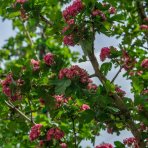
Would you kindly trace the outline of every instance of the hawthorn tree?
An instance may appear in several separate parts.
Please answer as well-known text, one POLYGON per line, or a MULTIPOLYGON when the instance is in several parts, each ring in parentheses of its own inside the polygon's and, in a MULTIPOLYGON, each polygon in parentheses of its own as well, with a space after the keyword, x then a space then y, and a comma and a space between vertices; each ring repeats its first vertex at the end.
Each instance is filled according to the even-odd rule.
POLYGON ((148 84, 148 55, 147 51, 148 47, 148 2, 145 0, 107 0, 103 1, 91 0, 75 0, 71 2, 67 0, 2 0, 0 7, 0 14, 2 18, 11 20, 13 27, 17 32, 15 37, 10 37, 0 51, 0 57, 1 65, 0 73, 1 81, 0 106, 1 110, 0 127, 0 143, 1 147, 48 147, 75 148, 79 147, 82 140, 86 139, 91 141, 95 148, 112 148, 113 145, 106 143, 95 146, 95 138, 102 129, 107 129, 108 133, 117 133, 120 137, 120 131, 125 129, 130 131, 134 137, 127 137, 123 142, 115 141, 114 147, 119 148, 129 147, 140 148, 144 148, 148 147, 148 84), (106 41, 106 47, 99 49, 95 49, 94 44, 96 34, 103 34, 109 37, 115 37, 121 41, 118 47, 108 46, 106 41), (128 98, 125 92, 120 86, 116 85, 115 81, 121 71, 125 71, 123 77, 131 81, 131 92, 135 98, 128 98), (89 75, 85 69, 81 68, 77 65, 70 65, 76 61, 83 62, 90 61, 94 70, 94 74, 89 75), (84 55, 79 59, 78 53, 70 51, 69 46, 81 45, 84 55), (106 76, 112 68, 118 68, 119 70, 113 78, 107 79, 106 76), (97 77, 101 85, 94 84, 91 78, 97 77), (98 50, 100 51, 100 56, 94 53, 98 50))

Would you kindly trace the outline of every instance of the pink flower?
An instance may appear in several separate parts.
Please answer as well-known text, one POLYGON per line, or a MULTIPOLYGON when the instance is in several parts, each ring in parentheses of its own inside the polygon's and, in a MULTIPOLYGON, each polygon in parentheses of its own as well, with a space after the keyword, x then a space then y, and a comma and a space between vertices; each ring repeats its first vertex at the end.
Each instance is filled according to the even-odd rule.
POLYGON ((59 75, 59 79, 63 79, 65 77, 69 79, 72 79, 77 77, 78 79, 79 77, 80 82, 83 83, 89 83, 90 81, 88 73, 83 69, 76 65, 74 66, 73 66, 70 68, 65 68, 60 70, 59 75))
POLYGON ((68 46, 69 45, 70 46, 74 46, 75 45, 73 35, 68 35, 64 36, 63 40, 64 44, 68 46))
POLYGON ((148 59, 144 59, 141 64, 142 67, 146 69, 148 69, 148 59))
POLYGON ((69 98, 65 98, 64 95, 56 95, 52 96, 56 99, 56 107, 60 107, 62 104, 67 103, 68 103, 69 98))
POLYGON ((57 103, 61 103, 63 101, 64 97, 63 95, 54 95, 55 100, 56 98, 57 103))
POLYGON ((85 104, 84 103, 81 107, 81 110, 89 110, 90 109, 89 105, 85 104))
POLYGON ((110 7, 108 11, 109 11, 110 14, 115 14, 116 12, 116 11, 115 7, 110 7))
POLYGON ((148 94, 148 89, 146 89, 142 91, 142 94, 148 94))
POLYGON ((59 140, 64 137, 64 132, 57 128, 55 129, 54 138, 58 140, 59 140))
POLYGON ((123 142, 124 144, 129 146, 133 145, 137 145, 137 141, 135 137, 129 137, 131 138, 127 138, 123 140, 123 142))
POLYGON ((26 0, 16 0, 17 3, 21 3, 22 4, 28 1, 26 0))
POLYGON ((137 71, 136 75, 137 74, 139 76, 141 76, 143 73, 143 71, 137 71))
POLYGON ((52 128, 48 130, 47 135, 47 140, 49 141, 53 138, 57 140, 59 140, 64 137, 64 132, 57 128, 52 128))
POLYGON ((107 144, 101 144, 95 147, 96 148, 112 148, 114 147, 110 144, 106 143, 107 144))
POLYGON ((42 98, 40 98, 39 101, 42 105, 45 105, 45 100, 42 98))
POLYGON ((33 70, 36 71, 40 69, 40 64, 39 66, 40 62, 33 59, 31 59, 31 63, 33 67, 33 70))
POLYGON ((108 126, 107 131, 109 134, 113 134, 113 128, 109 128, 108 126))
POLYGON ((17 93, 13 95, 10 97, 10 100, 14 102, 15 101, 23 99, 21 98, 23 97, 19 94, 17 93))
POLYGON ((50 53, 47 53, 44 57, 44 62, 48 65, 50 66, 54 64, 54 55, 50 53))
POLYGON ((90 83, 87 85, 87 89, 90 90, 96 90, 97 89, 97 85, 95 84, 90 83))
POLYGON ((125 96, 126 92, 121 89, 120 87, 116 87, 115 90, 121 97, 125 96))
POLYGON ((42 124, 36 124, 31 128, 30 135, 29 136, 31 141, 35 140, 36 139, 40 136, 40 130, 42 126, 42 124))
POLYGON ((104 2, 102 4, 103 7, 106 7, 108 4, 104 2))
POLYGON ((13 74, 8 74, 5 79, 1 81, 2 86, 2 90, 5 95, 10 97, 11 96, 11 92, 10 85, 12 82, 12 78, 13 80, 12 75, 13 74))
POLYGON ((25 83, 24 80, 20 79, 19 78, 16 82, 18 86, 21 86, 25 83))
POLYGON ((143 21, 148 21, 148 17, 147 17, 143 19, 145 20, 143 21))
POLYGON ((98 10, 93 10, 92 15, 95 16, 100 15, 102 12, 101 11, 97 9, 98 10))
POLYGON ((73 25, 75 23, 74 19, 71 19, 67 21, 68 26, 69 25, 73 25))
POLYGON ((68 148, 66 143, 60 143, 60 147, 63 148, 68 148))
POLYGON ((130 57, 130 56, 124 49, 123 51, 123 56, 122 60, 123 62, 123 66, 126 71, 128 70, 132 70, 132 69, 134 66, 136 62, 136 60, 134 58, 130 57))
POLYGON ((47 136, 46 137, 49 142, 52 138, 54 134, 55 130, 56 129, 52 128, 47 131, 47 136))
POLYGON ((63 34, 69 30, 70 28, 70 26, 65 26, 62 31, 62 35, 63 34))
POLYGON ((98 10, 93 10, 92 15, 95 16, 99 16, 103 19, 101 20, 106 20, 106 18, 105 14, 101 11, 97 9, 98 10))
POLYGON ((62 13, 64 18, 66 19, 64 20, 68 20, 72 17, 75 17, 77 14, 81 12, 84 6, 82 2, 80 1, 82 0, 75 0, 72 5, 68 6, 63 12, 64 13, 62 13))
POLYGON ((140 28, 142 30, 148 30, 148 25, 141 25, 140 28))
POLYGON ((12 74, 8 74, 5 79, 1 82, 2 86, 7 86, 12 83, 12 74))
POLYGON ((101 61, 103 61, 110 56, 110 48, 106 47, 105 47, 101 49, 100 57, 101 61))
POLYGON ((3 93, 7 96, 11 96, 11 90, 8 86, 4 86, 2 89, 3 93))
POLYGON ((44 141, 42 140, 40 140, 39 145, 39 146, 43 146, 44 145, 44 141))

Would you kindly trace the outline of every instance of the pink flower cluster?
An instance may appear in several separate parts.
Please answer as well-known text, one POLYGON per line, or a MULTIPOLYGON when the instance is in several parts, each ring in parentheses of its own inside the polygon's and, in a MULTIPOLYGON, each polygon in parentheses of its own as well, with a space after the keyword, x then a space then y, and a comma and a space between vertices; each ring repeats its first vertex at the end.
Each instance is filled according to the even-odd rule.
POLYGON ((140 28, 142 30, 148 30, 148 25, 141 25, 140 28))
POLYGON ((147 127, 144 123, 140 123, 140 126, 139 131, 148 132, 148 125, 147 127))
POLYGON ((143 95, 148 94, 148 89, 146 89, 142 91, 142 94, 145 94, 143 95))
POLYGON ((67 144, 65 143, 60 143, 60 147, 63 148, 68 148, 67 144))
POLYGON ((44 62, 49 66, 53 65, 54 63, 54 55, 51 53, 47 53, 44 57, 44 62))
POLYGON ((126 93, 126 92, 121 89, 120 87, 116 87, 115 90, 118 94, 119 95, 122 97, 124 97, 126 93))
POLYGON ((17 3, 21 3, 22 4, 28 1, 26 0, 16 0, 17 3))
POLYGON ((52 138, 53 138, 57 140, 59 140, 63 138, 64 136, 64 132, 57 128, 52 128, 48 130, 47 133, 46 137, 49 142, 52 138))
POLYGON ((143 73, 143 71, 139 70, 141 71, 130 71, 129 74, 131 76, 136 76, 134 75, 141 76, 143 73))
POLYGON ((146 69, 148 69, 148 59, 144 59, 141 64, 142 67, 146 69))
POLYGON ((68 6, 63 12, 64 13, 62 13, 64 18, 66 19, 64 20, 68 20, 72 17, 74 17, 80 12, 81 12, 84 6, 82 2, 80 1, 82 0, 75 0, 72 5, 68 6))
POLYGON ((96 148, 112 148, 114 147, 110 144, 106 143, 107 144, 101 144, 95 147, 96 148))
POLYGON ((101 11, 97 9, 95 10, 93 10, 92 15, 95 16, 100 16, 104 22, 106 19, 106 18, 105 14, 101 11))
POLYGON ((123 56, 122 54, 123 58, 122 56, 123 66, 126 71, 131 70, 132 70, 136 62, 136 60, 130 57, 128 53, 124 50, 123 52, 123 56))
POLYGON ((110 15, 111 14, 115 14, 116 12, 116 11, 115 7, 110 7, 109 10, 110 15))
POLYGON ((55 95, 53 96, 56 100, 56 107, 60 107, 63 103, 68 103, 68 99, 63 96, 65 95, 55 95))
POLYGON ((72 79, 78 77, 79 78, 81 83, 87 83, 92 82, 89 78, 88 73, 83 69, 76 65, 74 66, 73 66, 69 68, 65 68, 60 70, 59 75, 59 79, 63 79, 65 77, 69 79, 72 79))
POLYGON ((97 86, 96 84, 89 83, 87 86, 88 91, 89 90, 93 90, 96 91, 98 87, 97 86))
POLYGON ((6 80, 2 80, 1 85, 2 83, 2 90, 5 95, 10 97, 11 95, 11 90, 9 86, 12 82, 12 74, 8 74, 6 78, 4 79, 6 80))
POLYGON ((106 47, 105 47, 101 49, 100 57, 101 61, 103 61, 110 56, 110 48, 106 47))
POLYGON ((74 46, 75 44, 73 35, 66 35, 65 37, 64 35, 63 41, 65 45, 74 46))
POLYGON ((22 98, 19 92, 15 92, 15 90, 12 91, 10 86, 13 82, 17 84, 15 85, 21 86, 19 85, 23 85, 24 81, 19 79, 15 82, 13 79, 12 74, 8 74, 6 78, 5 79, 1 81, 2 87, 2 91, 6 96, 10 98, 11 102, 12 101, 20 100, 22 98))
POLYGON ((133 145, 135 148, 139 148, 138 143, 137 145, 137 141, 135 137, 129 137, 131 138, 127 138, 123 140, 124 145, 131 146, 133 145))
POLYGON ((42 124, 35 124, 31 129, 29 136, 31 142, 32 141, 36 139, 40 136, 40 132, 41 134, 40 130, 42 126, 42 124))
POLYGON ((86 111, 84 110, 89 110, 90 108, 90 106, 86 104, 84 104, 81 106, 81 110, 86 111))
MULTIPOLYGON (((80 1, 82 0, 75 0, 72 5, 68 6, 63 12, 63 16, 68 26, 64 27, 62 31, 63 34, 69 30, 73 28, 74 28, 75 22, 74 17, 80 12, 81 12, 84 6, 82 2, 80 1)), ((70 35, 65 35, 63 39, 64 46, 65 45, 70 46, 74 46, 76 44, 74 40, 74 35, 72 34, 68 34, 70 35)))
POLYGON ((40 61, 39 61, 32 59, 31 58, 31 63, 33 67, 33 71, 38 71, 40 68, 40 61))

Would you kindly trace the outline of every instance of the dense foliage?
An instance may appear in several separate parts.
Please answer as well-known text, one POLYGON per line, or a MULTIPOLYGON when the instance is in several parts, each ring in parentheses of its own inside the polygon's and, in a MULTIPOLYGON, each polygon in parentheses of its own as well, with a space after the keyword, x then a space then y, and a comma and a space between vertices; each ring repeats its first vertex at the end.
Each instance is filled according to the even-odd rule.
MULTIPOLYGON (((116 141, 114 147, 118 148, 130 147, 139 148, 148 148, 148 72, 148 4, 147 0, 106 0, 102 2, 95 0, 75 0, 71 2, 67 0, 2 0, 0 7, 0 16, 4 19, 11 19, 13 27, 17 32, 15 37, 10 37, 0 51, 0 75, 1 81, 0 92, 0 106, 1 110, 0 115, 0 147, 5 148, 22 147, 57 147, 66 148, 81 147, 80 143, 85 139, 89 140, 95 145, 95 138, 103 128, 107 130, 109 134, 117 133, 120 137, 120 131, 127 129, 133 134, 133 137, 128 137, 122 142, 116 141), (117 47, 107 46, 99 50, 101 55, 96 55, 94 45, 96 34, 103 34, 109 37, 115 37, 121 40, 121 44, 117 47), (131 92, 135 98, 128 98, 125 91, 119 86, 114 83, 121 71, 125 71, 123 77, 131 81, 131 92), (90 61, 94 70, 94 74, 89 75, 87 71, 77 65, 72 65, 75 61, 80 62, 90 61), (77 45, 81 46, 84 54, 80 59, 77 52, 73 52, 67 47, 77 45), (106 76, 114 67, 120 69, 113 78, 107 79, 106 76), (97 77, 100 83, 98 86, 92 81, 92 77, 97 77)), ((102 144, 93 146, 97 148, 112 148, 113 146, 106 141, 102 144)))

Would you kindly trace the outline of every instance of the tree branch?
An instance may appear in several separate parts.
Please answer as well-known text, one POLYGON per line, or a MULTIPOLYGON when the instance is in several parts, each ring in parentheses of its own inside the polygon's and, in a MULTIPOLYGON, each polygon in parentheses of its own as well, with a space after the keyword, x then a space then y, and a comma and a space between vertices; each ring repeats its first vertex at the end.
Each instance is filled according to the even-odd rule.
POLYGON ((121 71, 123 67, 121 66, 119 70, 112 80, 111 81, 112 84, 118 76, 121 71))
POLYGON ((25 119, 33 124, 37 124, 29 118, 22 112, 12 104, 12 103, 5 100, 5 104, 9 107, 17 112, 25 119))
MULTIPOLYGON (((131 117, 131 114, 127 107, 125 105, 121 97, 115 92, 110 92, 110 93, 112 96, 113 101, 114 101, 116 106, 120 109, 120 111, 126 120, 127 123, 129 128, 131 129, 131 131, 135 137, 138 141, 138 143, 141 148, 146 146, 145 145, 145 144, 141 138, 142 138, 141 133, 137 130, 136 125, 131 117)), ((106 86, 107 78, 103 75, 101 71, 100 72, 99 64, 94 53, 94 42, 95 38, 93 36, 92 38, 93 42, 91 51, 88 52, 88 57, 94 69, 95 73, 95 74, 104 86, 106 86)), ((120 72, 120 70, 115 76, 112 81, 114 81, 120 72)), ((84 48, 83 51, 86 51, 84 48)), ((106 87, 105 87, 107 91, 108 91, 106 87)), ((95 35, 95 33, 92 34, 95 35)), ((92 30, 94 31, 93 28, 92 30)))

